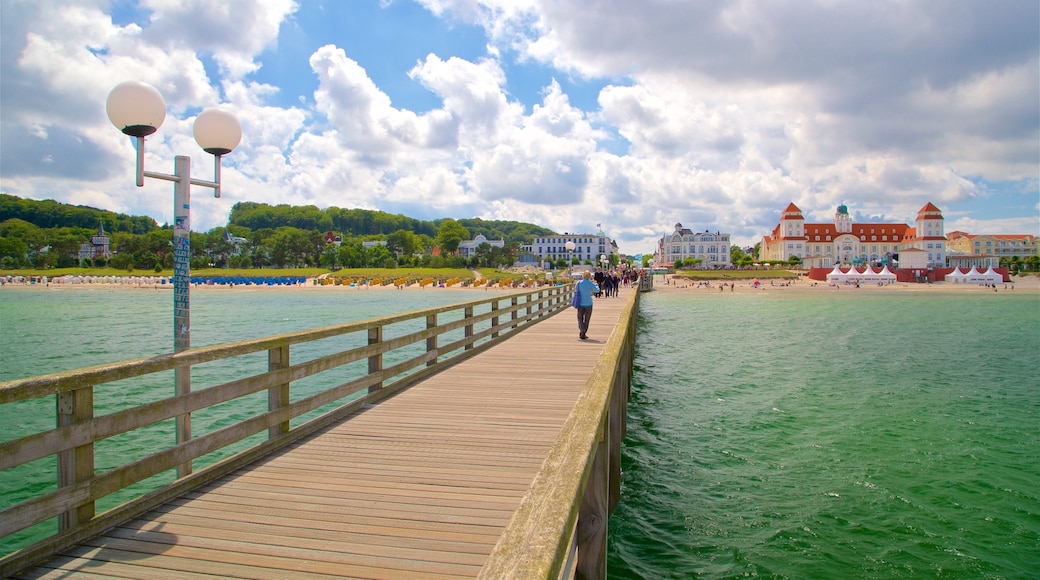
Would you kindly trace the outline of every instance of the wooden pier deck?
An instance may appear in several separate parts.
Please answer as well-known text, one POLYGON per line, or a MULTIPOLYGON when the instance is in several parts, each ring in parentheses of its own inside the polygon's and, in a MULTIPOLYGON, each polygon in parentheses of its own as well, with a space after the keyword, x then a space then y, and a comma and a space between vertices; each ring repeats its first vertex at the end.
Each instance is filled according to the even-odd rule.
POLYGON ((574 309, 566 309, 474 357, 454 365, 395 396, 163 506, 15 576, 19 578, 442 578, 476 578, 546 459, 634 289, 625 289, 621 297, 596 299, 588 340, 578 340, 574 309))

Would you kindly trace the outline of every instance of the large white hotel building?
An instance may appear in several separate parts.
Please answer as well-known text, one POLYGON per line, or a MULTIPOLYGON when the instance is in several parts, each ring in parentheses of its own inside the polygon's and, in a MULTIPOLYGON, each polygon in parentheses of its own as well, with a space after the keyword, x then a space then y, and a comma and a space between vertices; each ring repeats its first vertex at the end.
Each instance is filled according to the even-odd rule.
POLYGON ((731 264, 730 257, 730 234, 718 232, 713 233, 709 231, 695 232, 683 227, 681 223, 676 223, 673 232, 664 236, 659 240, 657 250, 655 254, 655 264, 662 266, 670 266, 680 259, 685 260, 694 259, 699 261, 697 268, 704 269, 728 268, 731 264))
POLYGON ((769 235, 764 236, 759 257, 762 261, 787 260, 792 256, 800 258, 804 268, 829 268, 837 264, 872 264, 882 262, 889 263, 897 254, 899 269, 946 267, 946 238, 944 232, 944 219, 940 210, 930 202, 919 210, 914 226, 901 223, 853 223, 845 203, 838 206, 832 223, 806 223, 802 211, 792 202, 782 211, 779 223, 769 235))
POLYGON ((599 265, 600 255, 608 257, 619 253, 617 243, 602 232, 595 234, 555 234, 536 237, 530 245, 525 245, 523 249, 525 253, 539 261, 555 261, 559 259, 577 259, 582 262, 599 265), (567 252, 567 242, 574 242, 574 251, 567 252))

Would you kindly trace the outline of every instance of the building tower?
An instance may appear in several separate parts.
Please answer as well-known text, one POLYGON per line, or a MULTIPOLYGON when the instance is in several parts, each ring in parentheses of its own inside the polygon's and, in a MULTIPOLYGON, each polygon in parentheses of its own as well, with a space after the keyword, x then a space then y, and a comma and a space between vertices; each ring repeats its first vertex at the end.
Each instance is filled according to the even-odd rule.
POLYGON ((780 222, 782 226, 781 231, 781 237, 785 239, 796 238, 802 238, 804 235, 804 218, 802 212, 794 203, 790 203, 783 211, 781 215, 780 222))
POLYGON ((944 219, 940 210, 931 203, 927 203, 919 212, 916 219, 916 232, 918 237, 926 239, 945 240, 944 227, 944 219))
POLYGON ((944 231, 944 219, 941 212, 936 206, 929 202, 919 210, 916 220, 916 235, 915 246, 928 252, 927 261, 929 267, 944 267, 946 263, 946 239, 944 231))
POLYGON ((838 234, 851 234, 853 225, 851 217, 849 215, 847 206, 842 202, 837 208, 834 220, 835 227, 838 234))

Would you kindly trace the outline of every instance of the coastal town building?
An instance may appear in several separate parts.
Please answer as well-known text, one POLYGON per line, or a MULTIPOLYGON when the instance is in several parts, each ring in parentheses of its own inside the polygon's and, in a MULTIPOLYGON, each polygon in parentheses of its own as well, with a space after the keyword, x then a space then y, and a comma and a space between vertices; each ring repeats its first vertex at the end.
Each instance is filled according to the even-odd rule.
POLYGON ((457 249, 458 255, 463 257, 468 258, 474 255, 478 247, 483 244, 487 244, 493 247, 503 248, 505 244, 504 240, 489 240, 482 234, 476 234, 472 240, 460 242, 457 249))
POLYGON ((523 245, 521 262, 538 262, 555 261, 561 258, 567 260, 573 259, 597 265, 601 256, 610 256, 619 254, 617 243, 601 231, 595 234, 574 234, 566 233, 535 237, 531 245, 523 245), (567 251, 567 242, 574 242, 574 251, 567 251))
POLYGON ((666 267, 671 265, 680 260, 699 260, 696 267, 702 269, 714 269, 727 268, 731 265, 730 258, 730 234, 718 232, 712 233, 707 230, 703 232, 695 232, 683 227, 681 223, 676 223, 673 232, 661 238, 658 242, 658 246, 655 255, 655 264, 666 267))
POLYGON ((341 246, 342 242, 342 235, 336 233, 332 231, 327 231, 324 236, 324 241, 326 245, 330 245, 341 246))
POLYGON ((858 265, 896 264, 903 269, 920 269, 946 267, 946 237, 944 233, 944 219, 940 210, 929 202, 918 211, 914 226, 901 223, 857 223, 852 221, 846 204, 839 204, 832 223, 806 223, 802 210, 791 202, 781 213, 780 222, 769 235, 764 236, 759 257, 765 261, 781 261, 797 255, 805 268, 832 268, 835 264, 858 265))
POLYGON ((229 229, 225 229, 224 236, 224 241, 231 245, 233 248, 231 255, 236 256, 241 256, 243 253, 243 247, 248 245, 248 241, 246 238, 232 234, 229 229))
POLYGON ((971 234, 957 230, 947 235, 947 258, 950 266, 968 269, 974 267, 983 270, 990 267, 997 267, 1001 265, 1001 260, 1007 261, 1018 258, 1021 262, 1038 255, 1037 236, 1022 234, 971 234))
POLYGON ((110 241, 103 227, 103 223, 99 223, 97 231, 90 241, 81 243, 78 255, 78 260, 92 260, 99 258, 109 259, 112 255, 110 248, 110 241))

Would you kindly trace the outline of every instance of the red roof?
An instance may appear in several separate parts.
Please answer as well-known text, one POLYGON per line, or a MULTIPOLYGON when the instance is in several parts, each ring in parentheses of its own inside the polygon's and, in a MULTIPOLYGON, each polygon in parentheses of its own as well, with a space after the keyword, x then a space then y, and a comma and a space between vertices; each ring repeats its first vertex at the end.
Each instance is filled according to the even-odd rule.
POLYGON ((934 205, 929 201, 918 213, 919 216, 924 213, 930 213, 941 214, 941 210, 934 205))

